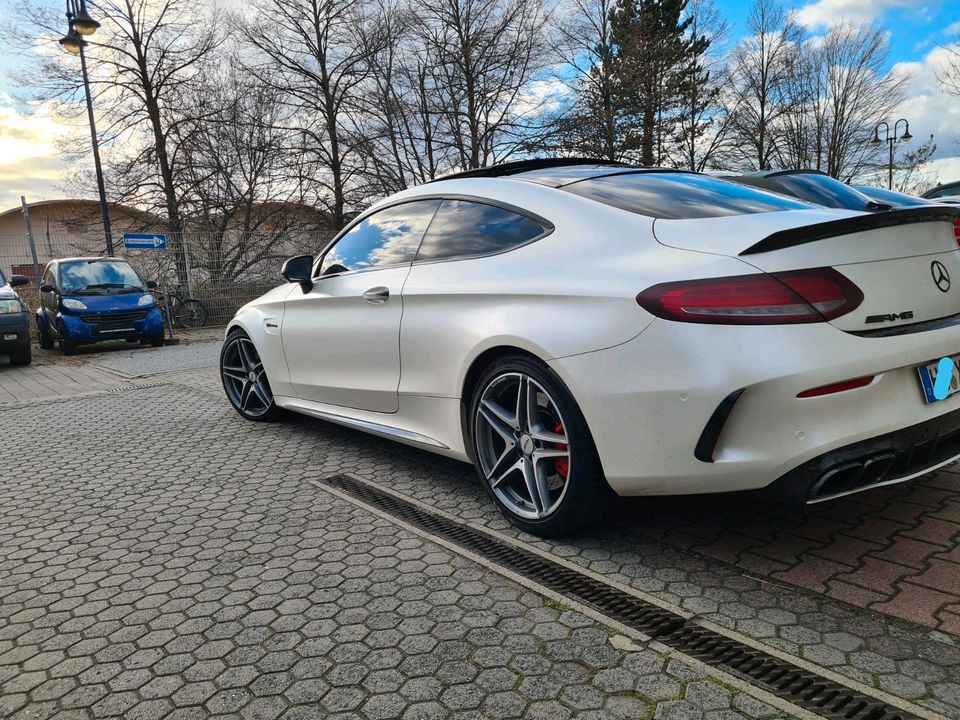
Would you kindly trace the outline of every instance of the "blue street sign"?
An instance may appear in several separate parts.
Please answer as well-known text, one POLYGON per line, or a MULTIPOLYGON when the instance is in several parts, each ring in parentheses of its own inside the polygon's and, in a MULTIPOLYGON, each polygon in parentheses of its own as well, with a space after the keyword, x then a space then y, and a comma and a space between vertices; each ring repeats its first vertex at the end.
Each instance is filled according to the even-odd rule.
POLYGON ((162 233, 123 233, 123 245, 125 249, 136 250, 149 249, 162 250, 167 248, 167 242, 166 235, 162 233))

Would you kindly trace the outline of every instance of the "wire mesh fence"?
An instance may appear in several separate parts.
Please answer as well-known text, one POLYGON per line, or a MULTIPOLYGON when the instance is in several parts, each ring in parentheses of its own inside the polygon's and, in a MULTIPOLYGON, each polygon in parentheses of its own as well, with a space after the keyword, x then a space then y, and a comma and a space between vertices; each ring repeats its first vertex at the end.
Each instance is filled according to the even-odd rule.
MULTIPOLYGON (((238 308, 282 282, 279 273, 283 260, 294 255, 319 252, 333 235, 333 231, 313 230, 304 232, 270 233, 212 232, 144 233, 155 240, 155 247, 144 249, 127 249, 120 235, 115 239, 113 256, 126 259, 134 268, 143 281, 155 281, 171 302, 174 320, 186 300, 200 301, 205 311, 204 325, 224 325, 231 319, 238 308)), ((37 305, 40 282, 45 265, 51 260, 70 257, 102 256, 107 253, 103 236, 81 233, 34 236, 32 247, 28 234, 0 234, 0 269, 5 275, 20 274, 30 279, 28 285, 17 290, 31 308, 37 305)))

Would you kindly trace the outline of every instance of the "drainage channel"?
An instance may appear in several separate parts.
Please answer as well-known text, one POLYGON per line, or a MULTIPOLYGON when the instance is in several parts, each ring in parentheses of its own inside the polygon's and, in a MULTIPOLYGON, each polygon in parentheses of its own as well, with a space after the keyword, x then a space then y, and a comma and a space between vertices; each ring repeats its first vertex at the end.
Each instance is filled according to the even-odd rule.
POLYGON ((916 716, 848 687, 706 628, 670 611, 642 600, 592 577, 505 542, 479 529, 456 522, 346 475, 336 475, 318 480, 417 528, 452 543, 562 595, 575 599, 617 622, 643 633, 661 643, 698 660, 723 669, 779 697, 829 720, 918 720, 916 716))

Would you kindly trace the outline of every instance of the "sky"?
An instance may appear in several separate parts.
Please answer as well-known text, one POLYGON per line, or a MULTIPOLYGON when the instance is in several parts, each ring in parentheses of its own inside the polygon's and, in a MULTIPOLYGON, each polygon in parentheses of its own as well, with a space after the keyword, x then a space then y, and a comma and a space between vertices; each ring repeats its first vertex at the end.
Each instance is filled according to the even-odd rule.
MULTIPOLYGON (((903 117, 909 120, 915 143, 924 142, 932 132, 938 147, 933 161, 941 181, 959 180, 960 174, 960 98, 945 96, 938 88, 937 69, 946 57, 942 45, 960 42, 960 0, 788 0, 783 4, 796 11, 799 20, 815 35, 837 21, 875 21, 890 32, 891 62, 912 74, 907 90, 907 98, 890 121, 903 117)), ((17 59, 0 54, 0 212, 19 204, 20 195, 25 195, 29 202, 70 196, 69 188, 62 186, 61 176, 67 164, 57 150, 57 140, 72 133, 86 142, 85 116, 79 117, 73 127, 58 121, 45 106, 21 102, 27 90, 18 83, 15 74, 17 59)), ((731 25, 733 41, 745 33, 750 0, 714 0, 731 25)), ((0 23, 8 21, 12 3, 4 2, 0 4, 0 23)), ((231 4, 225 0, 196 0, 222 6, 231 4)), ((92 163, 92 154, 75 161, 92 163)))

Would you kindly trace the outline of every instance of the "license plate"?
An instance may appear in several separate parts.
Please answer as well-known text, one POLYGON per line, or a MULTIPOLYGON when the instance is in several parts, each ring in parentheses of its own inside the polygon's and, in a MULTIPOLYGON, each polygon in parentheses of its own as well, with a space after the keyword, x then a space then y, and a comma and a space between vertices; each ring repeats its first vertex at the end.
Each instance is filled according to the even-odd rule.
POLYGON ((936 397, 935 388, 940 366, 940 360, 917 368, 925 398, 928 404, 951 396, 960 391, 960 355, 950 356, 951 364, 951 376, 945 397, 940 398, 936 397))
POLYGON ((7 333, 3 335, 3 340, 8 341, 12 341, 17 339, 18 335, 15 333, 7 333))

